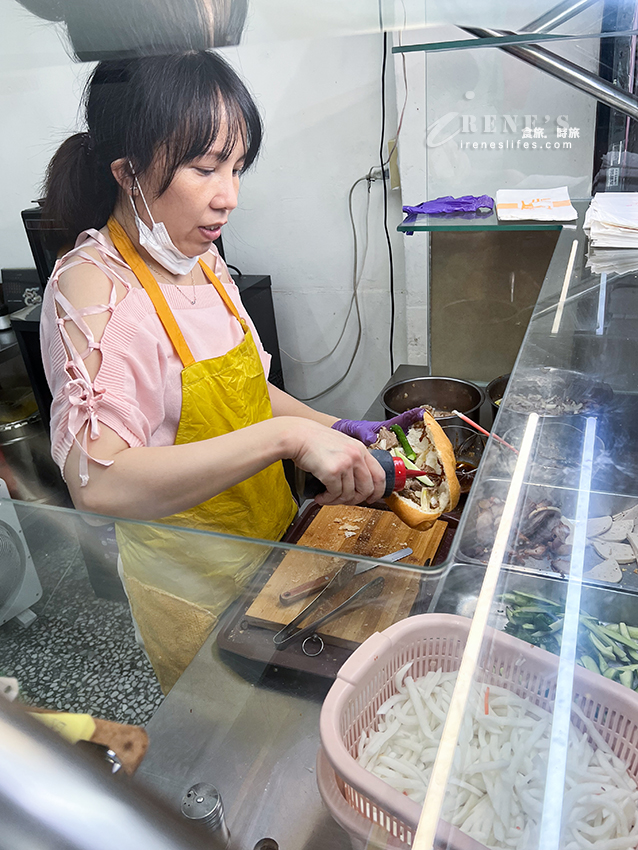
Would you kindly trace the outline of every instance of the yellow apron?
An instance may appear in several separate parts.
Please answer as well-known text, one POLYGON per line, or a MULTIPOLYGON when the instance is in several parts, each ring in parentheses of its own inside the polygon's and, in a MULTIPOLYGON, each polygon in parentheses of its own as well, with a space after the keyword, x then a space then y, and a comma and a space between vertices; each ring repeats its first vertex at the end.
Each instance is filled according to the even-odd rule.
MULTIPOLYGON (((150 525, 119 521, 116 527, 125 587, 145 647, 164 692, 170 690, 214 626, 221 612, 237 597, 268 553, 267 547, 240 539, 229 539, 165 528, 161 524, 269 540, 280 539, 298 510, 285 479, 282 463, 278 462, 203 503, 150 525)), ((148 294, 182 363, 182 407, 175 445, 209 439, 273 417, 263 367, 252 334, 219 280, 200 259, 201 268, 245 333, 241 343, 222 356, 196 362, 155 279, 118 222, 111 217, 108 226, 113 243, 148 294)))

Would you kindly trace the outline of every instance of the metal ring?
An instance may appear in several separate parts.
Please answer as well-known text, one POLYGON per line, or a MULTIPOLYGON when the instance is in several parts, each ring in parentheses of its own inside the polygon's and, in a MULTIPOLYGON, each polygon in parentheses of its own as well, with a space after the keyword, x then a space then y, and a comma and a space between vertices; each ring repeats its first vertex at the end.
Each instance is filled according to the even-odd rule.
POLYGON ((304 639, 302 643, 301 647, 304 654, 309 657, 314 657, 319 655, 323 651, 324 647, 324 641, 318 634, 314 634, 304 639), (314 652, 308 652, 305 645, 309 642, 319 642, 320 644, 318 651, 314 652))

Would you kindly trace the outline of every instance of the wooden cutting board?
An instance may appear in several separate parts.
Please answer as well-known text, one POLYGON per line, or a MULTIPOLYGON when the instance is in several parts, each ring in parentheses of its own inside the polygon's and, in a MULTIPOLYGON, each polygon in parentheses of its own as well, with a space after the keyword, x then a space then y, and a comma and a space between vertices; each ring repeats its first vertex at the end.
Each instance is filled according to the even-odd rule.
MULTIPOLYGON (((437 521, 431 530, 423 532, 413 530, 400 521, 394 513, 357 506, 323 506, 299 541, 297 545, 377 558, 407 547, 413 548, 413 554, 404 559, 401 564, 423 566, 427 559, 433 558, 447 527, 447 522, 437 521)), ((318 631, 326 642, 354 648, 371 635, 408 616, 419 589, 420 578, 418 574, 390 567, 375 568, 354 578, 339 594, 331 598, 326 607, 332 609, 374 578, 383 574, 386 583, 379 598, 326 624, 318 631)), ((277 631, 292 620, 313 598, 308 597, 285 607, 278 601, 281 593, 326 574, 335 573, 344 563, 342 559, 316 553, 291 551, 284 558, 246 612, 248 621, 277 631)), ((311 619, 316 619, 320 612, 315 612, 311 619)))

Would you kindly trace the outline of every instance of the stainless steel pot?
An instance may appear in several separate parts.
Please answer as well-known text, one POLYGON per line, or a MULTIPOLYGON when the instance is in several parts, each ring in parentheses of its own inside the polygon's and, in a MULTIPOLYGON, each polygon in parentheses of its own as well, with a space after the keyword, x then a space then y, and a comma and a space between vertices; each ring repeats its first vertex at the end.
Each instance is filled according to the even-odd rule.
POLYGON ((490 403, 492 418, 492 422, 494 422, 500 406, 496 403, 503 398, 510 377, 510 373, 507 374, 502 375, 492 380, 486 387, 486 393, 490 403))
POLYGON ((412 408, 427 404, 439 411, 450 411, 449 415, 435 417, 441 426, 465 424, 460 419, 452 414, 451 410, 458 410, 478 423, 480 408, 485 398, 485 392, 473 383, 458 378, 427 376, 398 382, 387 389, 383 396, 383 404, 390 418, 412 408))
POLYGON ((0 479, 5 477, 12 498, 27 501, 46 501, 64 489, 58 469, 51 457, 51 449, 48 436, 42 424, 39 414, 36 412, 28 418, 0 425, 0 479))

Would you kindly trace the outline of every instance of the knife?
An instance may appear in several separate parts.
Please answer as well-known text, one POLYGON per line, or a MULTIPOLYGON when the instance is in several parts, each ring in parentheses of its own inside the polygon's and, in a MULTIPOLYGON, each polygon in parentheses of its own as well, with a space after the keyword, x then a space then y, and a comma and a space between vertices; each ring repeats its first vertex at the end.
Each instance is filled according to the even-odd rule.
MULTIPOLYGON (((324 589, 329 582, 334 577, 335 573, 321 576, 309 582, 300 585, 290 590, 281 593, 279 599, 280 603, 284 605, 289 605, 324 589)), ((408 547, 385 556, 375 563, 371 564, 364 562, 358 562, 353 577, 375 568, 385 562, 390 563, 398 561, 412 554, 413 550, 408 547)))

